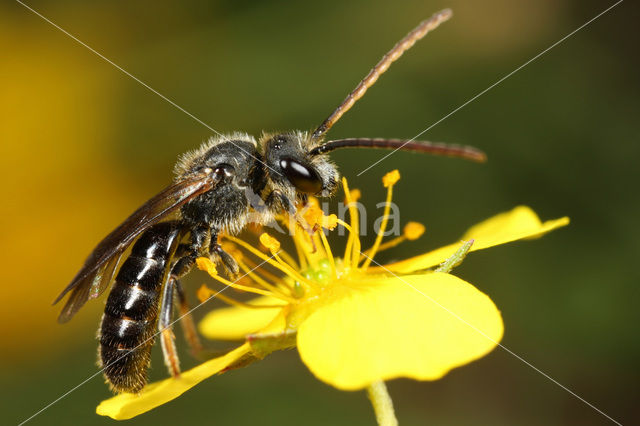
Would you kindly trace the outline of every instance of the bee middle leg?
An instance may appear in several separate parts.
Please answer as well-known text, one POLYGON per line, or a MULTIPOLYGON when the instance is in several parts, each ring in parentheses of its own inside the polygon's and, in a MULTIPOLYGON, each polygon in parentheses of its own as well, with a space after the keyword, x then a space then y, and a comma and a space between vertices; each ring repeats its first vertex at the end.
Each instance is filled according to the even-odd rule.
POLYGON ((176 255, 179 259, 173 268, 172 273, 176 278, 180 278, 185 275, 192 269, 198 256, 207 256, 223 266, 228 275, 232 278, 237 278, 239 271, 239 266, 233 257, 223 250, 218 241, 218 229, 214 228, 200 227, 191 231, 191 242, 188 244, 182 244, 178 246, 176 255))
POLYGON ((212 239, 211 230, 207 227, 202 226, 191 230, 191 240, 189 244, 180 244, 177 249, 175 256, 178 260, 171 270, 171 274, 175 279, 179 279, 185 275, 192 269, 198 256, 207 256, 212 239))

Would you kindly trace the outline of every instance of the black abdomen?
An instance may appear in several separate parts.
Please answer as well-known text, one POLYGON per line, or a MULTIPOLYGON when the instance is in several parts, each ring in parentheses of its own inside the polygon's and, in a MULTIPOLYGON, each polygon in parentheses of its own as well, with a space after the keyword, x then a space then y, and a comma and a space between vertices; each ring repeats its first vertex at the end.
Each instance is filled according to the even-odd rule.
POLYGON ((158 308, 162 285, 166 280, 180 232, 180 225, 176 222, 167 222, 154 225, 145 231, 132 247, 131 253, 118 272, 112 289, 108 297, 99 333, 99 361, 106 379, 117 392, 139 392, 147 382, 146 372, 150 362, 150 352, 154 341, 158 316, 158 308))

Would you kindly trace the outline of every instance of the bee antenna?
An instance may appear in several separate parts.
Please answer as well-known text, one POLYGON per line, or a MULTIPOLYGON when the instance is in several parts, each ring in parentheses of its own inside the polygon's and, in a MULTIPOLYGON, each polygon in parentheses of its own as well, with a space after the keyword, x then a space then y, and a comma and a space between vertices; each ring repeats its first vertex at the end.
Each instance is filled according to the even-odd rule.
POLYGON ((312 134, 312 140, 317 141, 321 139, 331 128, 366 92, 390 66, 393 62, 400 58, 404 52, 411 48, 417 41, 421 39, 428 33, 450 18, 453 12, 449 9, 444 9, 421 23, 401 40, 389 51, 383 57, 367 75, 333 112, 312 134))
POLYGON ((329 141, 312 149, 308 155, 318 155, 327 153, 340 148, 366 148, 389 149, 399 150, 424 153, 441 156, 455 157, 478 162, 482 162, 486 161, 486 154, 479 149, 469 146, 442 143, 438 142, 419 141, 396 139, 366 138, 349 138, 329 141))

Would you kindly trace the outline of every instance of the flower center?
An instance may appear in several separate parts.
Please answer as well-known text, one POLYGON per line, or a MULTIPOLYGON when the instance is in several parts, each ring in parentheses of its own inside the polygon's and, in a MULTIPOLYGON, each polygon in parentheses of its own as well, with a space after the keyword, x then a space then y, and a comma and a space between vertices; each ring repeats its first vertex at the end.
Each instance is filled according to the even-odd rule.
POLYGON ((226 296, 205 288, 199 294, 202 300, 213 295, 228 303, 241 305, 258 309, 276 306, 289 306, 288 310, 291 314, 298 308, 315 304, 341 285, 353 286, 366 277, 368 268, 378 252, 395 246, 406 240, 415 240, 424 233, 424 225, 410 221, 405 227, 403 234, 383 243, 383 238, 389 219, 393 187, 401 177, 396 169, 383 177, 383 184, 388 190, 381 224, 372 247, 362 253, 360 236, 358 232, 360 218, 356 203, 360 195, 359 189, 350 190, 346 178, 342 180, 346 203, 349 213, 349 224, 333 215, 325 216, 316 199, 311 198, 302 215, 307 222, 310 229, 317 229, 312 235, 297 225, 294 218, 280 217, 280 221, 292 231, 297 260, 282 248, 279 240, 266 233, 260 235, 259 240, 262 246, 267 249, 271 256, 241 239, 228 235, 223 236, 226 250, 235 258, 244 274, 241 278, 233 282, 219 275, 213 262, 206 258, 198 258, 197 263, 199 268, 206 271, 221 284, 243 291, 271 297, 275 304, 253 305, 235 301, 226 296), (326 237, 324 229, 332 230, 340 224, 348 233, 343 257, 335 257, 326 237), (270 272, 265 265, 276 269, 280 274, 270 272))

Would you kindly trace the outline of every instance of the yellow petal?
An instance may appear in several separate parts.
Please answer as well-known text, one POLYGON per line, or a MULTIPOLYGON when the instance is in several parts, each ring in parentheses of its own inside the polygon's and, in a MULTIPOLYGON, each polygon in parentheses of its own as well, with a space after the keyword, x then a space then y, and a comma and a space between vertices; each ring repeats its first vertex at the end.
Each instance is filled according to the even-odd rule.
MULTIPOLYGON (((255 309, 244 307, 234 307, 216 309, 208 313, 199 324, 199 330, 202 335, 210 339, 221 340, 243 340, 246 336, 254 333, 264 328, 271 323, 281 310, 283 308, 259 308, 255 309)), ((258 297, 247 303, 254 305, 275 305, 282 304, 282 301, 271 297, 258 297)))
MULTIPOLYGON (((510 211, 499 214, 484 221, 470 228, 461 239, 465 241, 475 239, 470 251, 474 251, 522 239, 536 238, 559 227, 565 226, 570 222, 568 217, 552 220, 542 223, 534 211, 525 206, 519 206, 510 211)), ((387 265, 384 268, 396 273, 409 273, 430 268, 439 264, 451 256, 461 246, 458 242, 425 254, 387 265)), ((375 268, 378 272, 383 269, 375 268)))
POLYGON ((336 296, 308 317, 299 327, 297 344, 302 360, 319 379, 343 390, 361 389, 376 381, 404 377, 420 380, 436 380, 453 368, 465 364, 486 354, 496 346, 503 334, 503 325, 500 313, 489 298, 470 284, 454 276, 441 273, 428 274, 381 278, 373 285, 344 286, 340 297, 336 296))
POLYGON ((526 206, 518 206, 508 212, 505 212, 492 217, 470 228, 462 238, 463 240, 476 239, 481 239, 486 240, 485 244, 495 245, 510 239, 532 238, 539 237, 543 234, 556 227, 568 224, 568 218, 563 218, 542 223, 536 213, 530 208, 526 206))
POLYGON ((101 402, 96 409, 97 414, 119 420, 129 419, 151 410, 176 398, 203 380, 221 372, 226 368, 250 352, 250 344, 244 344, 223 356, 212 359, 190 370, 183 372, 178 379, 170 378, 146 386, 140 394, 123 393, 101 402))

